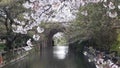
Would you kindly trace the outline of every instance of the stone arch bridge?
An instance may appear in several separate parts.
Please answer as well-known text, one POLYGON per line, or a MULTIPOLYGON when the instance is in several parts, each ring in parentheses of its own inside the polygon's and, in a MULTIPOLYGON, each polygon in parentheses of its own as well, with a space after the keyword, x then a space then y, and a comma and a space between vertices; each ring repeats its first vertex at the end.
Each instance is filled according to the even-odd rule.
POLYGON ((72 31, 73 28, 72 28, 68 26, 71 22, 70 23, 66 22, 60 22, 58 23, 44 23, 40 25, 40 26, 44 28, 45 30, 41 35, 40 33, 41 39, 40 37, 41 46, 45 47, 49 46, 53 46, 54 45, 53 42, 53 37, 56 33, 60 32, 64 33, 64 37, 66 38, 68 45, 71 43, 73 43, 79 40, 78 34, 79 36, 80 34, 79 33, 75 33, 75 31, 72 31), (76 38, 77 38, 77 39, 76 40, 76 38), (73 33, 73 32, 74 32, 74 33, 73 33))
MULTIPOLYGON (((60 32, 65 33, 67 32, 67 27, 62 24, 63 23, 45 23, 45 24, 40 27, 42 27, 46 30, 40 35, 41 37, 40 42, 41 40, 41 44, 43 47, 52 46, 53 46, 53 37, 56 33, 60 32)), ((66 39, 69 41, 68 37, 70 36, 65 34, 66 39)))

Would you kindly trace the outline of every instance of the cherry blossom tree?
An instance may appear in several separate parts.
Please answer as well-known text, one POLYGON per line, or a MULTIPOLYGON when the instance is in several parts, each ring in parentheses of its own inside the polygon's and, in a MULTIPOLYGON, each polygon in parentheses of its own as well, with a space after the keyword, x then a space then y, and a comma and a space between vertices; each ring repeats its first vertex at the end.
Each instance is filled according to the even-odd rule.
MULTIPOLYGON (((0 9, 0 19, 1 27, 5 28, 2 30, 3 36, 2 34, 1 39, 5 39, 6 41, 6 45, 8 49, 7 50, 12 48, 12 46, 14 42, 17 37, 18 35, 19 37, 19 34, 13 33, 12 30, 12 24, 15 23, 14 20, 15 16, 16 18, 17 16, 18 15, 25 11, 25 9, 24 8, 17 5, 15 5, 12 1, 13 4, 8 3, 10 4, 6 4, 7 1, 6 0, 4 4, 3 0, 0 2, 1 3, 4 5, 1 6, 1 4, 0 4, 1 8, 0 9)), ((18 3, 23 1, 16 2, 15 0, 15 3, 20 5, 20 3, 18 3)))
MULTIPOLYGON (((2 18, 4 24, 7 32, 6 33, 6 44, 9 49, 13 47, 12 46, 15 42, 13 41, 17 39, 16 38, 20 37, 20 35, 22 36, 26 35, 24 36, 28 35, 29 31, 33 30, 34 32, 35 30, 35 34, 32 36, 35 41, 38 41, 40 39, 40 35, 39 34, 43 32, 44 32, 44 28, 40 27, 41 22, 46 22, 44 23, 51 22, 68 22, 76 18, 76 12, 78 12, 77 8, 78 9, 81 3, 82 7, 84 5, 83 1, 75 0, 16 0, 11 2, 10 0, 9 3, 6 3, 7 2, 6 0, 2 0, 0 5, 2 8, 1 7, 1 12, 0 14, 2 18), (5 2, 5 4, 4 6, 2 3, 5 2)), ((29 39, 28 40, 29 42, 29 39)))
MULTIPOLYGON (((6 41, 6 50, 9 50, 15 48, 13 47, 18 47, 26 43, 26 40, 30 38, 27 31, 33 28, 31 27, 33 26, 28 26, 33 24, 30 23, 32 23, 32 19, 30 22, 30 18, 28 21, 27 14, 33 11, 29 10, 31 9, 27 9, 23 7, 23 3, 27 1, 24 0, 20 0, 16 1, 11 2, 13 3, 6 4, 1 6, 2 5, 0 4, 1 8, 0 9, 0 22, 2 26, 0 26, 4 28, 4 30, 2 30, 3 35, 1 35, 1 39, 5 39, 6 41)), ((43 28, 41 32, 41 28, 36 29, 39 30, 39 33, 44 31, 43 28)), ((34 24, 33 25, 34 27, 34 24)))

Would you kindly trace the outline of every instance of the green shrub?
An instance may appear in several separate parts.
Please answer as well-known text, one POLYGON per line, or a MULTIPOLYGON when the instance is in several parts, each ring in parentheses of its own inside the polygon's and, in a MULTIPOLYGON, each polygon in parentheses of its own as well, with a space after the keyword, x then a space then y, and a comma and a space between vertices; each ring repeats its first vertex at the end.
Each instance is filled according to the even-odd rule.
POLYGON ((2 50, 6 47, 4 43, 0 43, 0 50, 2 50))
POLYGON ((114 43, 111 48, 111 51, 117 51, 120 57, 120 34, 118 34, 118 37, 117 42, 114 43))

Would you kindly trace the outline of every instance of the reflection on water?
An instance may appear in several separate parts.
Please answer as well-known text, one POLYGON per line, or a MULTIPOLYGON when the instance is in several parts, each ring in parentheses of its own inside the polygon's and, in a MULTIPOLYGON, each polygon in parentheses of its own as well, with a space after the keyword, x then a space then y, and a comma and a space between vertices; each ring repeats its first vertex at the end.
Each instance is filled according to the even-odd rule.
POLYGON ((10 64, 2 68, 87 68, 84 62, 82 55, 78 56, 73 53, 71 53, 68 51, 68 47, 66 46, 62 46, 58 47, 56 46, 52 48, 41 49, 43 50, 39 53, 34 53, 24 58, 24 60, 19 61, 15 63, 10 64))
POLYGON ((65 59, 65 58, 68 53, 68 46, 54 46, 53 49, 53 53, 54 57, 56 57, 58 59, 65 59))

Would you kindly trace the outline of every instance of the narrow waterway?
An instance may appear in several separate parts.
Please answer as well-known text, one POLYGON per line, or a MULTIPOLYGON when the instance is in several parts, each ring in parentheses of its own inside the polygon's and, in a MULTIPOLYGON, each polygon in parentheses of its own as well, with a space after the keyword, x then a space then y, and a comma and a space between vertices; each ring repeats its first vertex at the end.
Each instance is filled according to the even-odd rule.
POLYGON ((76 55, 73 53, 68 51, 69 47, 67 46, 56 46, 52 48, 50 48, 42 49, 40 53, 34 53, 26 57, 22 60, 15 63, 12 63, 2 68, 91 68, 89 67, 88 67, 84 60, 84 59, 83 55, 76 55))

